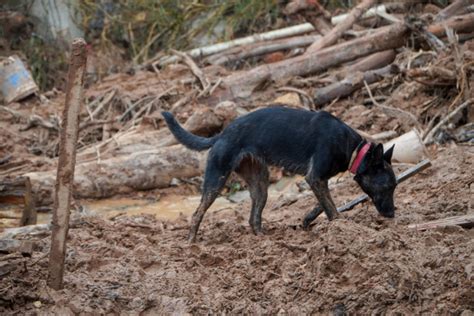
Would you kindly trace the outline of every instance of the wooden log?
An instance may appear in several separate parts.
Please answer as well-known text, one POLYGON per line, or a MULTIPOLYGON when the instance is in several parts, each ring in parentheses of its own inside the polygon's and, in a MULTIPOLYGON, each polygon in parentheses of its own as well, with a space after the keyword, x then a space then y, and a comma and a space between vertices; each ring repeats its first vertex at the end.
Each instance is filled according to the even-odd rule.
POLYGON ((435 220, 423 223, 415 224, 410 224, 408 227, 412 229, 423 231, 423 230, 434 229, 452 226, 460 226, 466 228, 474 228, 474 214, 466 214, 468 215, 455 216, 437 220, 435 220))
POLYGON ((446 7, 439 12, 436 16, 434 20, 436 22, 440 22, 460 13, 464 13, 467 8, 472 5, 474 5, 474 0, 456 0, 446 7))
MULTIPOLYGON (((136 152, 131 154, 98 161, 84 163, 76 166, 74 182, 74 198, 104 198, 119 194, 123 194, 141 190, 169 187, 172 178, 190 178, 201 174, 206 154, 189 150, 180 145, 176 145, 147 151, 136 152)), ((28 174, 32 183, 32 187, 37 199, 37 205, 47 205, 51 203, 51 196, 56 175, 51 171, 37 172, 28 174)))
POLYGON ((50 255, 49 260, 48 286, 56 290, 62 289, 63 285, 64 264, 66 251, 66 241, 69 227, 70 205, 73 190, 76 149, 79 129, 79 116, 83 99, 83 84, 87 58, 86 43, 83 39, 78 38, 73 40, 71 49, 71 53, 66 90, 66 99, 63 114, 60 135, 58 166, 54 196, 53 218, 52 220, 53 226, 50 255))
POLYGON ((378 52, 402 46, 405 41, 405 36, 409 30, 404 24, 397 24, 384 28, 364 38, 359 38, 337 45, 324 49, 314 54, 309 54, 266 65, 262 65, 247 71, 243 71, 237 72, 225 78, 223 81, 228 90, 229 98, 243 98, 247 97, 259 86, 268 80, 276 80, 294 76, 302 76, 307 75, 325 70, 330 67, 378 52))
POLYGON ((434 34, 435 36, 440 37, 446 36, 446 28, 450 28, 457 32, 465 32, 465 33, 474 31, 474 13, 469 13, 471 14, 467 14, 459 16, 455 16, 448 19, 435 24, 433 24, 427 27, 427 31, 434 34))
MULTIPOLYGON (((221 52, 233 47, 251 44, 257 42, 277 39, 311 32, 315 30, 313 26, 309 23, 305 23, 303 24, 297 25, 281 29, 253 35, 246 37, 237 39, 227 42, 215 44, 190 50, 186 52, 192 58, 204 57, 221 52)), ((177 61, 179 57, 173 56, 165 56, 158 61, 159 66, 164 66, 177 61)))
POLYGON ((399 71, 395 65, 390 65, 379 69, 367 71, 364 73, 360 72, 356 72, 349 75, 343 80, 329 85, 323 88, 316 89, 313 100, 315 106, 319 107, 332 101, 337 98, 347 97, 364 86, 364 80, 369 84, 383 80, 384 78, 396 75, 399 71))
POLYGON ((51 224, 37 224, 35 225, 30 225, 21 227, 9 228, 4 229, 0 234, 0 238, 3 239, 12 239, 16 238, 20 236, 29 235, 36 235, 49 234, 49 233, 51 229, 51 224))
POLYGON ((352 73, 361 71, 362 72, 375 69, 381 68, 388 65, 393 62, 396 56, 395 50, 392 49, 376 53, 360 59, 353 64, 346 67, 336 74, 336 77, 343 78, 352 73))
POLYGON ((376 0, 363 0, 362 2, 352 9, 352 11, 344 18, 342 22, 338 24, 328 33, 308 47, 305 54, 311 54, 316 52, 320 50, 325 47, 329 46, 337 42, 338 39, 342 36, 344 32, 351 28, 354 23, 361 17, 364 12, 376 3, 376 0))
POLYGON ((298 47, 305 47, 312 44, 316 40, 322 36, 316 35, 306 35, 304 36, 300 36, 259 43, 247 46, 238 47, 228 51, 225 51, 220 54, 212 55, 206 61, 214 65, 219 65, 233 62, 244 59, 278 51, 290 49, 298 47))

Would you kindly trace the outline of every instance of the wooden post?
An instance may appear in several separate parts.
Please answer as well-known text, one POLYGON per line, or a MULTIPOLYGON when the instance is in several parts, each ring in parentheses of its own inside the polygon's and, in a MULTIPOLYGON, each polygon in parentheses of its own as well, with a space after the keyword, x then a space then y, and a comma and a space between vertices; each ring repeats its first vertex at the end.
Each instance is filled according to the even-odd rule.
POLYGON ((78 137, 79 121, 79 116, 81 105, 83 101, 83 82, 87 59, 86 50, 86 42, 82 39, 78 38, 73 40, 72 45, 66 91, 66 99, 63 114, 60 135, 59 156, 54 198, 51 247, 49 261, 48 285, 57 291, 63 287, 63 282, 64 264, 66 249, 66 241, 69 227, 70 203, 72 195, 76 150, 76 145, 78 137))

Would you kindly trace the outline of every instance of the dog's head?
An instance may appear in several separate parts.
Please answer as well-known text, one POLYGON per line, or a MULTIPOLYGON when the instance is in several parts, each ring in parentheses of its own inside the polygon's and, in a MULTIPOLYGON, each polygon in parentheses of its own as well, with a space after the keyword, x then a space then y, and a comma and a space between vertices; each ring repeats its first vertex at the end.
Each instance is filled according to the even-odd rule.
POLYGON ((373 144, 362 161, 358 169, 354 178, 355 180, 366 194, 371 198, 379 214, 385 217, 392 218, 395 216, 394 195, 394 191, 397 184, 396 178, 391 166, 391 162, 394 146, 393 146, 384 154, 382 144, 373 145, 373 144))

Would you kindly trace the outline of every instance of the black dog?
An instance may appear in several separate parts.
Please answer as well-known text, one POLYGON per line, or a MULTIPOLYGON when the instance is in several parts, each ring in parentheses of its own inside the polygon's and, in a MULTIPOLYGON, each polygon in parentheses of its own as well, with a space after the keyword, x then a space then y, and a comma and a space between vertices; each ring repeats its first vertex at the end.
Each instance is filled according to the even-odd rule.
MULTIPOLYGON (((204 214, 217 197, 231 172, 235 171, 245 180, 248 185, 252 201, 251 213, 249 222, 255 234, 261 234, 261 215, 267 199, 267 190, 269 183, 268 165, 280 166, 291 172, 303 175, 315 194, 329 220, 336 218, 338 214, 328 188, 328 179, 340 172, 351 170, 355 175, 355 179, 364 192, 370 196, 380 214, 386 217, 394 217, 394 208, 393 196, 396 185, 396 179, 391 166, 392 147, 384 154, 382 145, 367 142, 349 126, 327 112, 313 112, 282 107, 271 107, 256 111, 235 120, 219 134, 210 138, 196 136, 184 130, 169 112, 162 112, 169 128, 178 141, 190 149, 200 151, 211 148, 208 157, 201 201, 192 218, 189 240, 194 242, 204 214)), ((316 207, 306 215, 303 226, 307 227, 322 211, 320 207, 316 207)))

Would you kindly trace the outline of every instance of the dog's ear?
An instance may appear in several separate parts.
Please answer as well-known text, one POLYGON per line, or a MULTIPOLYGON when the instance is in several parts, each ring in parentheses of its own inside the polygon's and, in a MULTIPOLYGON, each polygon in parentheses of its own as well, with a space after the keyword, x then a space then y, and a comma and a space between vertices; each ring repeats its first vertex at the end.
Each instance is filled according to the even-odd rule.
POLYGON ((393 145, 384 153, 383 158, 384 160, 390 164, 391 164, 391 161, 394 149, 395 144, 393 145))
POLYGON ((383 149, 383 145, 382 144, 378 144, 373 148, 372 157, 372 161, 373 163, 377 163, 381 161, 384 157, 383 149))

